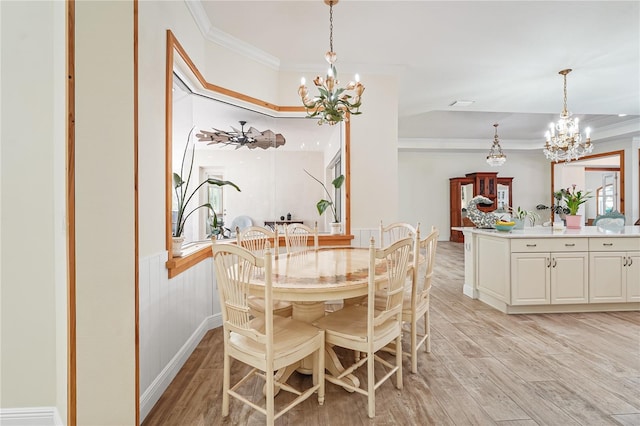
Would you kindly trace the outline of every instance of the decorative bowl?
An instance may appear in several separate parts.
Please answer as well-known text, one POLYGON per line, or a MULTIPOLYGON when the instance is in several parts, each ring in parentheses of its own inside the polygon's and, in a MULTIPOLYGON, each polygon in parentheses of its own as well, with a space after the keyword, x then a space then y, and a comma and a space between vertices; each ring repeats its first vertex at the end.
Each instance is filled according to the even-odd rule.
POLYGON ((496 224, 495 227, 496 230, 503 232, 510 232, 515 225, 516 224, 506 225, 500 224, 496 224))

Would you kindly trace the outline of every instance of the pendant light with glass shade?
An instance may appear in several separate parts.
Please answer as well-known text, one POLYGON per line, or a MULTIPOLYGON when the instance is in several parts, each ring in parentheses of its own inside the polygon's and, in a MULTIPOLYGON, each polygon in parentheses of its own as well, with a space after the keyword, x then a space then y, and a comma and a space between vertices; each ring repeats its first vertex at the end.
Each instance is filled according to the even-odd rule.
POLYGON ((486 157, 486 161, 490 166, 495 167, 503 165, 506 161, 506 156, 503 152, 499 142, 498 137, 497 131, 498 125, 496 122, 494 125, 495 131, 494 140, 492 145, 490 149, 489 155, 486 157))

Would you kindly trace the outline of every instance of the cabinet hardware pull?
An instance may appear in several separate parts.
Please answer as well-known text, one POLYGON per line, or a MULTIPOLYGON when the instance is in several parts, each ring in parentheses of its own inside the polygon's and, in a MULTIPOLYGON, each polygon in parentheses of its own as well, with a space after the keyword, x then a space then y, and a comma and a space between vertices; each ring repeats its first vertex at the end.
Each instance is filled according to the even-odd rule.
POLYGON ((570 243, 565 243, 565 246, 568 247, 574 247, 575 245, 575 243, 571 243, 569 244, 570 243))
POLYGON ((629 262, 627 266, 631 266, 633 263, 633 261, 631 257, 628 258, 629 262))
POLYGON ((557 261, 554 257, 553 262, 553 268, 555 268, 557 264, 557 261))
POLYGON ((535 247, 538 245, 536 244, 526 244, 526 247, 535 247))
POLYGON ((547 262, 548 262, 546 266, 547 266, 548 269, 551 265, 551 261, 550 258, 546 258, 547 262))
POLYGON ((603 243, 603 246, 613 246, 613 243, 603 243))
POLYGON ((628 259, 630 259, 626 257, 625 256, 624 261, 623 267, 626 267, 628 263, 628 259))

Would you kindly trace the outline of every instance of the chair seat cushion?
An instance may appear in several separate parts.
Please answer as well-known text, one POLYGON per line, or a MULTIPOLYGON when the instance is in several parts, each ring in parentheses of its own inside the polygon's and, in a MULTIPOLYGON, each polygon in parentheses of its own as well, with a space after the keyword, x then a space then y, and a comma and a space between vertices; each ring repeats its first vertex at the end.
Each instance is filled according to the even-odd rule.
MULTIPOLYGON (((306 323, 288 318, 273 316, 273 331, 274 353, 276 357, 281 356, 285 356, 294 352, 310 340, 318 337, 318 328, 306 323)), ((266 352, 265 345, 245 336, 232 332, 230 335, 230 344, 240 349, 244 352, 248 352, 257 357, 264 358, 266 352)), ((249 322, 251 328, 265 334, 265 317, 256 317, 249 322)))
MULTIPOLYGON (((325 341, 328 343, 337 343, 342 347, 345 341, 351 341, 362 344, 367 342, 367 306, 355 305, 349 306, 335 312, 326 315, 313 323, 317 327, 325 330, 325 341)), ((398 326, 397 320, 391 318, 380 325, 375 327, 374 333, 376 341, 381 340, 387 340, 383 338, 388 335, 393 335, 398 326)))

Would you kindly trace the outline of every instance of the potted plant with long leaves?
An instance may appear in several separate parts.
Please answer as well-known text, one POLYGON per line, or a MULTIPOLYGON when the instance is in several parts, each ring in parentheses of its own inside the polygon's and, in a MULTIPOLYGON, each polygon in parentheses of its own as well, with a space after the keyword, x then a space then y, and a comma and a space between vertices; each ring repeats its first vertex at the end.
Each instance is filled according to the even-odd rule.
POLYGON ((524 229, 525 220, 528 219, 531 225, 531 226, 535 226, 536 220, 540 220, 540 216, 536 212, 532 211, 528 211, 523 209, 519 206, 515 209, 509 206, 508 209, 511 215, 513 221, 516 222, 514 229, 524 229))
POLYGON ((201 208, 205 208, 209 209, 213 217, 212 225, 213 229, 218 229, 218 219, 212 205, 207 202, 192 208, 189 207, 189 203, 198 193, 201 187, 207 184, 211 185, 222 186, 230 185, 240 192, 240 188, 234 183, 230 181, 225 181, 214 178, 208 178, 198 183, 194 189, 190 190, 190 184, 192 177, 193 167, 193 163, 195 155, 195 146, 191 143, 193 131, 193 127, 188 136, 182 158, 180 173, 173 172, 173 187, 176 199, 176 220, 172 232, 173 239, 172 254, 176 256, 182 256, 182 245, 184 241, 184 230, 187 219, 195 212, 201 208), (188 169, 186 166, 187 155, 190 155, 188 169), (186 167, 186 177, 185 181, 185 171, 186 167))
MULTIPOLYGON (((338 219, 337 213, 335 208, 335 204, 331 195, 324 183, 310 173, 305 169, 303 169, 309 176, 320 184, 324 190, 326 194, 328 199, 322 199, 317 202, 316 207, 319 215, 322 215, 327 209, 331 210, 333 217, 333 221, 331 224, 331 234, 339 234, 341 231, 341 225, 338 219)), ((344 181, 345 177, 341 173, 341 175, 332 180, 332 185, 335 189, 339 189, 342 185, 344 181)))

